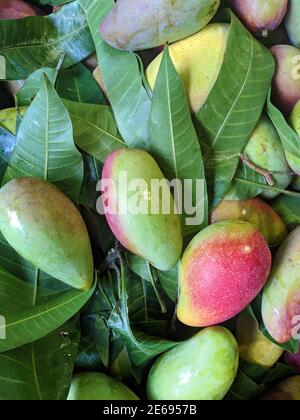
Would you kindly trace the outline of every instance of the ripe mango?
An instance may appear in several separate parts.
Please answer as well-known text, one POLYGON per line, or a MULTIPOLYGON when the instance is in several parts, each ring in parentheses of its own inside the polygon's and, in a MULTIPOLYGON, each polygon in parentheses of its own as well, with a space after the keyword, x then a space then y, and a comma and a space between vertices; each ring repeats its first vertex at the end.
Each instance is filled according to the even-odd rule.
MULTIPOLYGON (((191 109, 193 112, 197 112, 206 100, 217 79, 223 62, 229 30, 229 25, 220 23, 210 24, 194 35, 170 45, 169 50, 172 61, 184 84, 188 96, 191 109)), ((146 71, 146 76, 150 87, 153 91, 163 54, 159 54, 148 67, 146 71)))
POLYGON ((288 0, 231 0, 230 5, 235 12, 251 32, 257 35, 267 37, 269 32, 275 30, 281 23, 287 11, 288 4, 288 0))
POLYGON ((39 14, 37 9, 31 5, 22 0, 1 0, 0 7, 0 19, 18 19, 23 18, 29 16, 36 16, 39 14))
POLYGON ((182 258, 180 270, 180 294, 177 312, 178 319, 183 323, 190 326, 200 327, 209 326, 221 323, 233 317, 242 311, 259 293, 267 281, 271 266, 271 253, 261 233, 253 226, 247 222, 233 221, 216 222, 200 232, 192 241, 187 248, 182 258))
MULTIPOLYGON (((277 132, 270 119, 265 115, 262 116, 253 132, 245 149, 244 154, 248 160, 258 167, 271 173, 276 184, 275 184, 278 188, 285 189, 289 186, 293 178, 292 172, 288 164, 282 144, 277 132)), ((267 191, 261 195, 267 199, 275 198, 279 193, 271 191, 267 191)))
POLYGON ((126 400, 139 400, 139 398, 127 387, 117 380, 101 373, 91 372, 77 374, 74 378, 73 378, 67 399, 72 401, 77 400, 126 400))
POLYGON ((289 116, 295 105, 300 99, 300 49, 289 45, 277 45, 270 48, 276 62, 276 70, 272 84, 272 101, 281 111, 285 116, 289 116))
POLYGON ((296 47, 300 48, 300 28, 299 24, 300 20, 300 4, 299 0, 289 0, 289 6, 287 15, 285 21, 285 27, 287 31, 290 40, 292 44, 296 47))
POLYGON ((81 215, 75 206, 64 194, 51 184, 45 181, 34 178, 25 177, 15 179, 4 186, 0 191, 0 230, 10 245, 24 258, 46 273, 59 280, 70 285, 75 288, 87 290, 92 286, 94 274, 92 250, 87 230, 81 215))
POLYGON ((102 180, 110 181, 102 197, 106 218, 116 238, 122 243, 125 248, 149 261, 152 265, 161 270, 166 271, 174 267, 179 259, 181 254, 183 241, 180 216, 176 212, 175 203, 166 180, 157 164, 150 154, 143 150, 135 149, 122 149, 109 155, 103 167, 102 180), (167 197, 163 200, 162 194, 156 195, 152 185, 153 180, 160 182, 166 186, 167 197), (142 181, 143 185, 136 186, 132 190, 130 185, 138 180, 142 181), (142 210, 131 208, 134 203, 142 210), (166 207, 166 211, 162 212, 162 205, 166 207), (121 185, 124 179, 126 184, 121 185))
POLYGON ((287 230, 280 216, 267 204, 258 198, 242 201, 231 201, 223 200, 220 204, 213 212, 211 218, 212 223, 227 220, 239 220, 251 223, 255 227, 261 232, 269 246, 276 247, 280 245, 283 240, 287 235, 287 230))
POLYGON ((154 364, 149 374, 147 386, 147 392, 150 400, 222 400, 231 386, 235 378, 237 371, 239 358, 236 340, 229 330, 222 327, 210 327, 199 332, 190 339, 181 343, 158 358, 154 364))
POLYGON ((126 0, 118 0, 113 10, 109 13, 100 26, 100 33, 103 39, 109 44, 118 49, 129 50, 129 51, 142 50, 156 47, 182 39, 198 31, 207 25, 216 13, 220 4, 220 0, 126 0))
POLYGON ((269 400, 278 401, 283 400, 281 401, 293 400, 300 401, 300 376, 293 376, 279 383, 278 385, 264 393, 258 400, 269 400))
POLYGON ((266 368, 270 368, 279 360, 283 353, 283 349, 276 345, 271 341, 265 337, 263 333, 259 329, 258 322, 245 311, 238 316, 236 331, 236 337, 239 347, 240 357, 247 362, 260 365, 266 368))
POLYGON ((300 235, 300 226, 290 233, 279 249, 275 257, 270 277, 263 293, 262 310, 262 314, 265 325, 268 331, 277 343, 285 343, 299 333, 300 329, 300 235))
MULTIPOLYGON (((290 124, 291 126, 299 136, 299 143, 300 141, 300 100, 299 100, 293 109, 293 110, 290 116, 290 124)), ((286 152, 286 154, 287 160, 291 168, 295 173, 295 174, 300 175, 300 159, 296 157, 288 152, 286 152)))

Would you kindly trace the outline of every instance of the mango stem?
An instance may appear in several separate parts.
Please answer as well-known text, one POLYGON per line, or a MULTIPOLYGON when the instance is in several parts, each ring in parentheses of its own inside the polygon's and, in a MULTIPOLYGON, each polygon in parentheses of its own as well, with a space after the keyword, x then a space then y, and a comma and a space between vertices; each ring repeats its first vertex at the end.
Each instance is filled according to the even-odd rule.
POLYGON ((273 186, 275 185, 275 182, 272 175, 268 171, 264 170, 263 169, 258 167, 247 159, 245 155, 242 153, 241 152, 240 157, 243 163, 251 169, 253 170, 264 177, 268 185, 273 186))

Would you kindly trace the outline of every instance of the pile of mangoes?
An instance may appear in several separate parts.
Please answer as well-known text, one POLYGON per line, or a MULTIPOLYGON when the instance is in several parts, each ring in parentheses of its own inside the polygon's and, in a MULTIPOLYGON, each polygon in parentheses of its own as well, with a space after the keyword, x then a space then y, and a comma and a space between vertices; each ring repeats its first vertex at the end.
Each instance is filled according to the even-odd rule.
MULTIPOLYGON (((300 227, 289 232, 282 219, 268 202, 278 195, 273 188, 257 198, 245 201, 224 200, 210 213, 210 224, 193 238, 188 244, 184 242, 181 223, 172 194, 170 194, 170 214, 130 214, 126 212, 115 214, 106 211, 106 219, 115 237, 126 249, 143 258, 160 271, 171 270, 180 260, 179 293, 177 316, 182 323, 200 329, 195 335, 159 357, 150 370, 147 387, 148 398, 155 400, 219 400, 224 398, 236 377, 239 358, 270 368, 283 356, 283 350, 261 332, 257 323, 243 311, 262 291, 262 317, 270 337, 280 345, 292 339, 296 319, 300 319, 300 227), (226 328, 219 325, 237 316, 237 326, 235 336, 226 328)), ((162 58, 161 47, 168 43, 171 59, 184 84, 192 113, 197 112, 203 105, 216 81, 223 63, 229 28, 229 24, 212 22, 220 6, 220 0, 119 0, 100 26, 101 37, 114 48, 130 51, 152 50, 153 59, 146 70, 148 85, 153 89, 162 58)), ((76 288, 88 289, 92 286, 94 267, 90 240, 83 220, 75 205, 54 186, 44 181, 33 178, 18 178, 5 185, 0 191, 0 230, 11 246, 23 257, 48 274, 76 288)), ((227 2, 251 33, 263 42, 279 30, 282 43, 273 45, 271 50, 277 65, 272 88, 272 101, 282 113, 300 138, 300 72, 296 68, 300 61, 300 0, 233 0, 227 2)), ((284 190, 290 185, 299 190, 300 161, 284 151, 280 138, 269 117, 263 113, 244 151, 244 158, 254 166, 272 175, 273 185, 284 190)), ((152 180, 165 178, 154 158, 145 150, 127 148, 113 152, 105 161, 102 177, 113 181, 118 189, 105 190, 107 201, 119 209, 125 207, 128 199, 127 192, 119 191, 120 174, 125 170, 129 180, 142 179, 149 187, 152 180)), ((74 376, 68 399, 138 399, 132 392, 116 380, 97 373, 87 373, 74 376)), ((295 375, 260 397, 264 400, 281 399, 300 400, 300 376, 295 375)), ((16 18, 37 13, 36 9, 18 0, 2 0, 0 7, 0 18, 16 18), (14 15, 9 14, 13 3, 14 15)), ((300 355, 285 353, 283 357, 285 362, 300 372, 300 355)), ((140 197, 150 209, 152 199, 147 195, 140 197)))

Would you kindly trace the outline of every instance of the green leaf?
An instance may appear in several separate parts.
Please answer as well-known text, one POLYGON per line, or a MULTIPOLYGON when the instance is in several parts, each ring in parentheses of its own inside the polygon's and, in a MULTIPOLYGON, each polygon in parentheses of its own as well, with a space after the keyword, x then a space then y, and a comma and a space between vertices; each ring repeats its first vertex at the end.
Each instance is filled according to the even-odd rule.
POLYGON ((73 141, 73 134, 71 121, 67 111, 48 78, 44 74, 40 90, 27 111, 21 123, 17 136, 17 141, 9 163, 9 172, 5 178, 6 182, 13 178, 24 176, 34 176, 48 181, 54 184, 72 198, 73 200, 78 201, 80 191, 83 178, 83 164, 81 155, 76 148, 73 141))
POLYGON ((64 100, 64 103, 67 108, 72 121, 74 133, 74 140, 77 146, 93 157, 102 162, 104 162, 107 156, 114 151, 126 147, 126 145, 120 137, 111 111, 110 107, 103 105, 82 104, 64 100))
POLYGON ((257 196, 266 190, 266 182, 264 177, 246 165, 241 161, 238 166, 237 171, 233 179, 229 189, 226 194, 225 198, 228 200, 247 200, 253 198, 257 196))
POLYGON ((143 85, 138 61, 135 54, 128 52, 115 49, 104 42, 99 35, 99 25, 114 5, 114 0, 78 0, 85 11, 90 28, 96 47, 99 64, 105 87, 106 93, 113 109, 119 130, 125 142, 132 147, 147 147, 149 139, 148 121, 150 110, 151 101, 143 85))
POLYGON ((25 106, 29 106, 36 95, 40 89, 44 73, 53 85, 57 74, 56 70, 52 68, 41 68, 32 73, 27 79, 19 91, 16 95, 16 102, 18 107, 25 106))
POLYGON ((282 195, 275 200, 272 204, 272 206, 274 209, 280 216, 282 218, 288 229, 290 231, 294 230, 300 223, 300 211, 299 213, 300 205, 300 197, 291 197, 282 195))
POLYGON ((67 67, 80 62, 94 52, 94 46, 85 16, 78 2, 76 1, 64 6, 57 12, 47 16, 29 17, 18 20, 0 20, 0 32, 2 35, 0 39, 0 55, 4 56, 6 60, 6 78, 9 80, 16 80, 23 79, 39 68, 44 67, 56 67, 61 57, 65 54, 64 66, 67 67))
POLYGON ((226 20, 230 19, 231 23, 223 64, 217 80, 208 97, 206 102, 196 115, 206 134, 206 140, 202 139, 202 149, 206 171, 209 192, 213 206, 217 205, 223 198, 228 189, 236 171, 240 154, 243 150, 262 112, 274 71, 274 60, 269 51, 254 38, 231 12, 227 11, 226 20))
POLYGON ((158 275, 163 288, 170 299, 175 303, 177 303, 178 299, 178 286, 179 268, 179 264, 171 270, 169 271, 164 272, 162 271, 158 271, 158 275))
POLYGON ((0 400, 65 400, 67 395, 72 377, 75 360, 77 353, 80 334, 78 330, 78 323, 75 318, 58 329, 42 339, 26 345, 17 349, 0 354, 0 400))
MULTIPOLYGON (((191 179, 192 187, 189 191, 187 187, 183 190, 185 194, 191 193, 190 202, 191 211, 194 207, 201 214, 198 221, 195 220, 197 215, 196 211, 192 214, 187 214, 185 210, 182 215, 182 219, 185 236, 199 231, 208 224, 208 204, 207 199, 204 169, 200 147, 197 135, 192 120, 184 86, 171 60, 168 48, 166 47, 162 60, 156 81, 153 93, 153 99, 150 117, 150 149, 157 161, 165 176, 171 181, 176 180, 180 180, 183 186, 186 181, 191 179), (193 218, 193 226, 187 222, 189 217, 190 222, 193 218), (197 184, 201 181, 201 185, 197 184)), ((183 207, 183 200, 178 204, 183 207)))
POLYGON ((39 303, 33 307, 32 304, 36 302, 33 298, 35 292, 35 288, 10 274, 0 266, 0 301, 1 315, 4 316, 6 323, 5 327, 6 335, 6 340, 0 340, 0 353, 17 348, 46 336, 64 323, 77 313, 93 294, 94 287, 88 291, 74 290, 41 299, 39 303))

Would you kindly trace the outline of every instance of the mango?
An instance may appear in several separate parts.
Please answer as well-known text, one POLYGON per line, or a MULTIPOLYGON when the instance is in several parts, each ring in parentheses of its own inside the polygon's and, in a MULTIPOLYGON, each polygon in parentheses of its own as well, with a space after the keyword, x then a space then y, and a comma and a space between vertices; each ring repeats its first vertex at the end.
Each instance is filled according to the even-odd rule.
MULTIPOLYGON (((277 132, 271 121, 267 116, 263 114, 254 130, 244 151, 245 157, 251 162, 258 167, 269 172, 272 176, 275 182, 275 186, 282 189, 286 189, 292 181, 293 177, 292 172, 288 164, 282 144, 277 132)), ((275 198, 279 193, 271 191, 266 191, 261 195, 267 199, 275 198)))
POLYGON ((300 192, 300 176, 295 176, 291 185, 291 188, 296 191, 299 192, 300 192))
POLYGON ((261 396, 260 395, 259 400, 269 400, 280 401, 293 400, 300 401, 300 376, 293 376, 281 382, 273 388, 267 391, 261 396))
POLYGON ((272 101, 281 111, 285 116, 289 116, 295 105, 300 99, 300 49, 289 45, 277 45, 270 48, 276 62, 276 69, 272 84, 272 101))
POLYGON ((285 343, 299 333, 300 329, 300 269, 300 226, 290 233, 279 249, 275 256, 271 274, 263 293, 262 308, 262 318, 269 333, 277 343, 285 343))
POLYGON ((3 235, 10 245, 24 258, 46 273, 59 280, 70 285, 75 288, 87 290, 92 286, 93 278, 93 259, 90 241, 86 227, 80 213, 72 202, 60 191, 50 183, 36 178, 25 177, 13 180, 0 189, 0 229, 3 235))
POLYGON ((259 326, 257 320, 249 315, 245 310, 238 317, 236 329, 236 337, 239 347, 240 357, 244 360, 250 363, 262 366, 266 368, 270 368, 279 360, 283 353, 283 349, 276 345, 271 341, 265 337, 263 333, 259 330, 259 326))
POLYGON ((289 6, 285 21, 285 27, 287 31, 290 40, 292 44, 296 47, 300 48, 300 28, 299 24, 300 20, 300 4, 299 0, 289 0, 289 6))
POLYGON ((139 400, 139 398, 127 387, 117 380, 102 373, 91 372, 81 373, 75 376, 72 381, 67 399, 72 401, 77 400, 126 400, 139 400))
POLYGON ((107 43, 116 48, 131 51, 148 49, 176 41, 184 38, 198 31, 207 25, 217 12, 221 0, 150 0, 118 0, 115 6, 102 23, 100 27, 100 33, 102 37, 107 43))
MULTIPOLYGON (((300 141, 300 100, 299 100, 293 109, 293 110, 290 116, 290 124, 291 126, 299 136, 299 143, 300 141)), ((294 172, 299 176, 300 174, 300 158, 298 158, 288 152, 286 152, 287 162, 288 160, 289 165, 294 172)))
POLYGON ((187 325, 197 327, 205 327, 221 323, 232 318, 242 311, 259 293, 267 281, 271 267, 271 253, 261 233, 252 225, 246 222, 232 220, 215 223, 200 232, 189 244, 182 258, 180 270, 180 293, 177 314, 178 320, 187 325))
POLYGON ((269 246, 276 247, 280 245, 283 240, 287 235, 287 231, 285 225, 279 215, 267 204, 258 198, 242 201, 234 201, 224 200, 219 205, 212 213, 211 218, 212 223, 227 220, 239 220, 251 223, 255 227, 261 232, 269 246))
MULTIPOLYGON (((169 50, 172 61, 184 84, 189 99, 190 107, 193 112, 197 112, 205 102, 218 77, 223 61, 226 48, 229 30, 229 25, 220 23, 210 24, 196 34, 185 39, 170 45, 169 50)), ((153 91, 163 54, 159 54, 148 67, 146 71, 146 77, 150 87, 153 91)))
POLYGON ((239 17, 248 29, 254 34, 267 37, 269 32, 275 30, 281 23, 286 14, 288 5, 288 0, 231 0, 230 5, 234 11, 239 17))
POLYGON ((239 359, 237 343, 230 331, 222 327, 210 327, 199 332, 188 340, 181 343, 158 358, 154 364, 149 374, 147 386, 147 393, 150 400, 222 400, 231 386, 235 378, 237 372, 239 359))
POLYGON ((300 347, 299 345, 299 350, 296 354, 288 352, 285 352, 283 359, 286 364, 287 364, 292 368, 299 373, 300 373, 300 347))
POLYGON ((177 211, 168 183, 157 164, 150 154, 143 150, 135 149, 122 149, 109 155, 104 164, 102 178, 107 185, 103 192, 102 198, 105 215, 108 223, 116 238, 131 252, 144 258, 160 270, 167 271, 175 266, 180 257, 183 243, 181 224, 181 219, 177 211), (165 186, 166 195, 162 196, 162 189, 157 195, 152 180, 165 186))
POLYGON ((37 16, 39 13, 37 9, 31 5, 22 0, 1 0, 0 7, 0 19, 18 19, 23 18, 29 16, 37 16))

